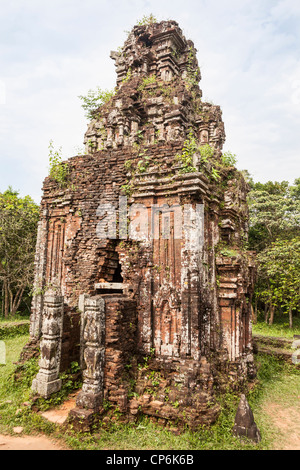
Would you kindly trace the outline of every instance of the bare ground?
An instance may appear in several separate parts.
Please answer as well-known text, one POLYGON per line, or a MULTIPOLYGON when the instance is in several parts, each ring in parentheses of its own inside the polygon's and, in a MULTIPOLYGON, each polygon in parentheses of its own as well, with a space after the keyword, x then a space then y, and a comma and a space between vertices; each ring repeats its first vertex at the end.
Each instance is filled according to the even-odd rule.
POLYGON ((62 446, 55 442, 44 436, 26 436, 18 437, 7 435, 0 435, 0 450, 66 450, 62 446))
POLYGON ((281 406, 280 404, 273 402, 269 403, 264 407, 264 411, 273 425, 275 437, 273 444, 273 448, 276 450, 300 450, 300 395, 295 406, 281 406))
MULTIPOLYGON (((66 450, 58 441, 54 441, 44 436, 20 436, 0 435, 0 450, 66 450)), ((69 411, 76 406, 76 393, 71 396, 71 398, 58 408, 47 411, 40 414, 46 419, 57 424, 62 424, 66 421, 69 411)), ((17 432, 22 432, 22 428, 15 428, 17 432)))

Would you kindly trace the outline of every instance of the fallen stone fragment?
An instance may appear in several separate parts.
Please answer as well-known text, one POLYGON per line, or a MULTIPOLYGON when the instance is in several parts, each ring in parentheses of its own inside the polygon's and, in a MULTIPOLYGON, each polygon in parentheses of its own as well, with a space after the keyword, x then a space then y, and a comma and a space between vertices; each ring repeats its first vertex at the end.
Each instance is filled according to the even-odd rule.
POLYGON ((17 434, 21 434, 23 431, 23 427, 19 426, 21 427, 15 427, 13 428, 13 432, 17 434))
POLYGON ((254 419, 253 413, 250 407, 245 395, 243 393, 241 397, 235 418, 235 423, 233 429, 233 434, 239 437, 246 437, 251 440, 257 443, 261 441, 261 436, 254 419))

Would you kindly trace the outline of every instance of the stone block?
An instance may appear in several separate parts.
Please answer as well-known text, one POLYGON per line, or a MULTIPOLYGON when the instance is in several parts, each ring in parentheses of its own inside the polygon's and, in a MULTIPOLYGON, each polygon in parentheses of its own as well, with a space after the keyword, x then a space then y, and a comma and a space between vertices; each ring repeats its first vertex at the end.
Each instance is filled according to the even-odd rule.
POLYGON ((61 388, 61 383, 62 385, 61 379, 57 379, 52 381, 48 381, 47 377, 44 377, 38 374, 36 378, 33 380, 32 385, 32 390, 36 393, 47 399, 48 398, 54 393, 58 392, 61 388))
POLYGON ((257 443, 261 442, 261 436, 254 419, 253 413, 246 398, 244 394, 242 394, 237 411, 235 419, 235 423, 233 428, 233 432, 235 436, 240 437, 240 438, 245 437, 257 443))

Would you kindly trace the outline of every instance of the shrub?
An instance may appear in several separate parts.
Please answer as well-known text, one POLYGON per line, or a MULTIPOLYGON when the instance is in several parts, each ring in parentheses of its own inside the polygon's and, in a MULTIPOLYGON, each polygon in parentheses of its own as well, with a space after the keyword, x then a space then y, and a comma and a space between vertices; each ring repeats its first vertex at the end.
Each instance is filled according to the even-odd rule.
POLYGON ((235 166, 237 162, 237 157, 236 155, 231 153, 232 152, 226 151, 228 152, 224 152, 221 157, 222 163, 226 166, 235 166))
POLYGON ((111 98, 115 95, 115 90, 103 90, 99 87, 97 87, 96 90, 89 90, 87 96, 79 95, 79 98, 83 101, 82 108, 85 110, 87 119, 94 119, 96 110, 101 106, 109 102, 111 98))
POLYGON ((61 152, 61 148, 58 149, 60 150, 55 151, 54 149, 53 142, 54 141, 50 140, 49 147, 49 160, 50 168, 49 175, 62 186, 66 184, 68 173, 69 173, 68 164, 63 162, 62 159, 61 152))

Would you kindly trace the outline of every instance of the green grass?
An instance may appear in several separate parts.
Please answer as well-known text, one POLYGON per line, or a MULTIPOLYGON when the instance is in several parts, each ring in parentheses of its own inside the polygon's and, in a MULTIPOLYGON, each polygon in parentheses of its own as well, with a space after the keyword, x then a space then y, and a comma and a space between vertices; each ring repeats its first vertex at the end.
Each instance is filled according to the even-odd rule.
MULTIPOLYGON (((12 433, 13 427, 21 425, 24 429, 23 434, 46 434, 59 439, 67 446, 72 449, 90 450, 94 449, 129 450, 239 450, 268 449, 272 447, 276 441, 276 437, 273 425, 265 412, 265 408, 270 401, 289 406, 295 406, 295 398, 300 395, 299 387, 300 371, 272 357, 257 354, 256 359, 259 366, 259 384, 249 395, 249 400, 257 423, 262 433, 262 442, 257 446, 249 442, 242 442, 234 437, 231 432, 240 395, 226 394, 217 398, 223 408, 217 423, 210 428, 204 428, 197 432, 186 431, 179 436, 153 423, 145 417, 135 424, 125 424, 120 421, 118 414, 112 412, 111 419, 108 425, 99 424, 93 434, 76 432, 70 427, 66 430, 49 422, 28 407, 21 406, 23 402, 30 400, 31 392, 30 388, 32 379, 37 371, 37 361, 28 361, 22 373, 22 380, 17 382, 13 381, 14 364, 28 339, 28 335, 6 339, 7 364, 0 367, 0 433, 12 433)), ((57 395, 52 403, 56 403, 57 395)), ((62 399, 67 395, 61 394, 62 399)), ((51 400, 47 403, 51 406, 51 400)))
POLYGON ((294 335, 300 335, 300 317, 293 317, 293 328, 289 328, 289 322, 287 316, 283 316, 275 319, 275 324, 271 325, 266 324, 262 319, 258 319, 257 323, 253 325, 253 333, 260 334, 266 336, 280 337, 293 338, 294 335))
POLYGON ((281 360, 275 357, 262 354, 257 354, 256 360, 259 367, 258 374, 259 383, 258 387, 250 393, 248 398, 254 414, 256 422, 269 448, 280 449, 282 445, 289 441, 291 434, 295 433, 297 426, 298 437, 300 434, 300 424, 299 420, 300 416, 300 369, 281 360), (282 427, 278 429, 278 421, 276 424, 276 419, 282 421, 282 427), (296 427, 293 430, 293 422, 294 418, 296 427), (285 417, 287 413, 290 419, 287 421, 285 417), (288 429, 284 426, 288 423, 288 429), (276 411, 280 410, 277 414, 276 411))
POLYGON ((175 435, 170 431, 152 423, 149 418, 145 417, 141 418, 137 424, 120 424, 116 418, 115 422, 110 424, 108 429, 100 428, 93 435, 87 434, 81 434, 69 432, 64 438, 67 445, 74 449, 99 450, 103 449, 118 450, 233 450, 246 449, 251 450, 259 448, 250 442, 246 442, 242 443, 232 435, 231 431, 239 398, 237 397, 228 396, 226 406, 221 415, 217 423, 210 428, 204 426, 200 431, 194 432, 187 430, 179 435, 175 435))
POLYGON ((29 334, 12 338, 8 338, 4 340, 6 352, 6 365, 0 365, 0 433, 12 433, 14 427, 23 426, 25 434, 36 434, 40 433, 47 434, 54 432, 55 426, 45 420, 40 416, 32 412, 29 407, 22 406, 23 403, 29 401, 32 394, 31 389, 32 380, 38 371, 37 360, 28 360, 22 371, 22 380, 16 382, 13 374, 16 368, 15 362, 17 361, 24 346, 29 338, 29 334))
POLYGON ((232 435, 231 430, 233 425, 238 399, 234 399, 234 407, 223 412, 217 424, 210 428, 204 428, 196 432, 192 432, 188 430, 181 434, 177 435, 152 423, 147 417, 141 418, 139 422, 135 424, 121 424, 117 421, 109 426, 109 429, 99 429, 93 435, 87 434, 81 434, 69 432, 64 438, 67 445, 74 449, 97 450, 105 449, 116 450, 237 450, 241 449, 246 450, 251 450, 261 448, 249 442, 242 443, 232 435))
POLYGON ((5 318, 4 316, 0 316, 0 324, 3 323, 9 323, 7 324, 14 323, 24 321, 30 321, 30 315, 25 313, 23 314, 18 313, 12 317, 5 318))
POLYGON ((23 348, 29 339, 29 335, 25 335, 14 338, 8 338, 3 341, 5 345, 6 357, 6 365, 0 365, 0 404, 3 400, 8 399, 13 400, 16 396, 19 400, 20 395, 21 395, 19 386, 17 389, 12 382, 12 375, 15 369, 15 365, 13 364, 18 358, 23 348))
POLYGON ((20 321, 0 322, 0 340, 6 339, 17 336, 23 336, 28 334, 29 333, 30 323, 28 320, 24 320, 20 321))

